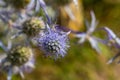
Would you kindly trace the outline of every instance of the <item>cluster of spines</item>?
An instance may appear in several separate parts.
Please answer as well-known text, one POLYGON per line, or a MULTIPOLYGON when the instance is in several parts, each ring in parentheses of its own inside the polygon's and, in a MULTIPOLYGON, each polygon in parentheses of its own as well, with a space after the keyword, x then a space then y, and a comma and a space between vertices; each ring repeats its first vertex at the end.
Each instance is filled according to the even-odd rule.
POLYGON ((32 55, 32 53, 29 47, 21 46, 16 46, 18 47, 13 47, 10 51, 7 56, 7 59, 10 61, 12 65, 22 65, 26 63, 28 60, 29 62, 29 59, 32 55))
POLYGON ((31 37, 34 37, 39 34, 41 30, 45 29, 45 22, 44 24, 43 20, 41 20, 38 18, 34 18, 36 17, 32 18, 31 18, 25 21, 22 25, 23 29, 22 27, 23 34, 24 32, 27 36, 31 37))

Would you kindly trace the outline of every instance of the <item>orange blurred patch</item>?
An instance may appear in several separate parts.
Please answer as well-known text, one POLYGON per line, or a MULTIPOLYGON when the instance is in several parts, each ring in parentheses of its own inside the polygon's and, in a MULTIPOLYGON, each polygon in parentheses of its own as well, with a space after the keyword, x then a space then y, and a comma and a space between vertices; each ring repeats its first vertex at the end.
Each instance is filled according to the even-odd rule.
POLYGON ((59 16, 60 20, 60 24, 64 26, 67 26, 73 30, 77 31, 81 29, 82 27, 83 29, 83 11, 82 2, 83 1, 79 0, 79 7, 77 8, 73 2, 68 5, 65 5, 70 7, 68 8, 70 8, 72 13, 74 17, 74 19, 71 19, 69 15, 67 13, 64 8, 65 8, 65 6, 60 8, 60 15, 59 16))

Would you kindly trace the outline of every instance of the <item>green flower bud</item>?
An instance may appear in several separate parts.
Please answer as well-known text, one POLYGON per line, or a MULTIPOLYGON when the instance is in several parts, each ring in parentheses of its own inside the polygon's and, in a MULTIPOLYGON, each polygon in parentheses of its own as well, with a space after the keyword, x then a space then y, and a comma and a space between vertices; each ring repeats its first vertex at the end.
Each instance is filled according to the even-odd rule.
POLYGON ((41 29, 45 29, 45 25, 43 21, 38 18, 34 18, 36 17, 32 18, 28 20, 26 20, 23 24, 23 34, 24 32, 27 36, 32 37, 33 37, 39 34, 41 30, 41 29))
POLYGON ((25 46, 19 46, 15 47, 12 49, 11 50, 7 56, 7 58, 6 59, 13 65, 19 66, 25 64, 32 56, 32 52, 30 48, 25 46))

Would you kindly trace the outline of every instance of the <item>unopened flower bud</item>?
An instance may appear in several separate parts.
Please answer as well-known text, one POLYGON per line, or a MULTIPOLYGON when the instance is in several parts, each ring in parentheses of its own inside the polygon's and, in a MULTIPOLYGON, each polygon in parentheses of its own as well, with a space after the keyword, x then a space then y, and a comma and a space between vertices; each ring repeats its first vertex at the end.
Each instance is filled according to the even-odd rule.
POLYGON ((22 65, 28 61, 29 61, 30 57, 31 59, 32 54, 31 49, 29 47, 21 46, 16 46, 18 47, 14 47, 13 50, 12 48, 6 59, 13 65, 17 65, 16 66, 22 65))
POLYGON ((32 37, 33 37, 39 34, 41 30, 45 28, 45 25, 43 21, 38 18, 34 18, 36 17, 32 18, 28 20, 26 20, 23 24, 23 34, 24 32, 27 36, 32 37))

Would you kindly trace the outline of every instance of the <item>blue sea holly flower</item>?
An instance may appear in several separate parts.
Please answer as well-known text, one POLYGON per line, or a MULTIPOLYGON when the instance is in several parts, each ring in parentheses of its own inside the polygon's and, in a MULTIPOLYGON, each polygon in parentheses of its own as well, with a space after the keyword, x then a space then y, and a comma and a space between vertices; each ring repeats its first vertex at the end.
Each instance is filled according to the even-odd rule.
POLYGON ((14 47, 6 52, 6 54, 4 54, 0 55, 0 71, 3 72, 7 73, 7 80, 11 80, 12 79, 12 75, 15 74, 20 74, 23 79, 24 77, 23 71, 24 72, 31 72, 34 67, 34 56, 30 47, 26 46, 18 45, 14 47))
POLYGON ((92 35, 95 30, 96 27, 98 23, 96 20, 94 13, 91 11, 91 15, 92 19, 91 24, 88 24, 88 22, 86 22, 87 30, 86 32, 81 33, 74 35, 78 38, 80 38, 79 43, 81 44, 85 42, 87 39, 89 41, 93 49, 95 49, 98 53, 102 53, 101 52, 98 45, 98 41, 96 37, 92 35))
POLYGON ((36 17, 26 20, 22 25, 24 27, 22 29, 23 33, 24 33, 28 36, 32 37, 38 35, 41 31, 41 30, 45 29, 45 25, 43 21, 44 20, 42 20, 38 18, 34 18, 36 17))
POLYGON ((68 35, 71 33, 69 32, 65 33, 67 32, 58 31, 58 30, 54 28, 50 28, 48 27, 46 31, 41 35, 39 35, 41 36, 37 38, 38 46, 45 52, 45 56, 48 56, 52 58, 56 59, 60 57, 64 57, 68 48, 69 48, 69 44, 68 35))
POLYGON ((19 32, 12 36, 12 38, 14 38, 20 35, 20 34, 24 33, 25 34, 27 35, 28 38, 32 38, 40 34, 39 33, 41 33, 45 29, 45 24, 44 21, 41 18, 33 17, 32 18, 29 18, 24 20, 24 19, 23 20, 20 20, 18 21, 20 24, 17 24, 17 22, 16 23, 13 23, 13 27, 16 28, 19 30, 19 32), (21 23, 20 23, 21 22, 21 23))

